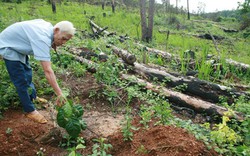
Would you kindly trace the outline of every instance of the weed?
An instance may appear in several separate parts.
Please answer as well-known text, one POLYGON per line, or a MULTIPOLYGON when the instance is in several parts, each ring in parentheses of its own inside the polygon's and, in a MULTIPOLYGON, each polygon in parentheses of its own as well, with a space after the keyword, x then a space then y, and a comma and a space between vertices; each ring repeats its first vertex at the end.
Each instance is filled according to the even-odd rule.
POLYGON ((144 127, 144 128, 148 128, 148 124, 151 120, 152 116, 153 113, 151 109, 153 108, 143 105, 141 105, 141 109, 140 114, 141 119, 140 123, 142 123, 144 127))
POLYGON ((139 155, 143 154, 147 154, 148 152, 148 150, 143 146, 145 145, 140 145, 136 151, 136 154, 140 154, 139 155))
POLYGON ((85 142, 82 137, 78 137, 77 139, 77 143, 76 146, 75 146, 71 148, 67 148, 67 149, 69 152, 68 156, 81 156, 82 154, 77 152, 78 150, 86 148, 86 146, 84 146, 85 142))
POLYGON ((36 155, 39 156, 45 156, 46 149, 42 147, 39 149, 40 150, 36 152, 36 155))
POLYGON ((11 135, 13 130, 12 129, 8 127, 5 132, 6 132, 7 135, 11 135))
POLYGON ((130 113, 131 113, 131 109, 127 106, 126 111, 125 120, 123 121, 122 130, 123 136, 125 141, 131 141, 133 136, 133 134, 132 130, 137 130, 137 128, 133 126, 131 122, 132 122, 132 119, 130 113))
POLYGON ((95 143, 96 141, 97 143, 93 145, 92 152, 92 154, 88 156, 110 156, 112 155, 107 153, 109 150, 110 148, 111 150, 112 146, 111 144, 106 144, 105 141, 107 139, 103 138, 99 138, 101 139, 94 139, 95 143))
POLYGON ((174 90, 182 92, 186 90, 188 88, 188 84, 184 83, 184 84, 176 86, 174 89, 174 90))
POLYGON ((166 125, 164 124, 168 124, 171 122, 169 121, 171 118, 172 117, 169 103, 165 101, 158 101, 160 102, 156 102, 158 103, 154 105, 155 116, 159 117, 160 119, 160 123, 166 125))

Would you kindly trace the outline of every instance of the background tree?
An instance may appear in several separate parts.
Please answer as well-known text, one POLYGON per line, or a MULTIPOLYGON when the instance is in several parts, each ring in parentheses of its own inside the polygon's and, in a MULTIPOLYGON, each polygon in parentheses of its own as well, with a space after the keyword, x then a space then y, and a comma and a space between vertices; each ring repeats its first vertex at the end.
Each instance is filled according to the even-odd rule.
POLYGON ((105 4, 105 0, 102 0, 102 10, 104 10, 105 4))
POLYGON ((142 36, 142 41, 144 41, 148 42, 152 41, 153 27, 154 11, 155 4, 155 0, 149 0, 148 15, 148 21, 147 23, 146 6, 146 0, 140 0, 139 2, 140 10, 141 20, 142 36))
POLYGON ((180 0, 176 0, 176 14, 178 14, 178 1, 180 0))
POLYGON ((190 20, 190 16, 189 7, 189 0, 187 0, 187 12, 188 20, 190 20))
POLYGON ((115 13, 115 0, 112 0, 112 5, 111 3, 112 8, 112 12, 115 13))
POLYGON ((197 14, 200 15, 204 14, 205 12, 206 4, 202 2, 198 2, 198 5, 197 10, 198 8, 197 14))
POLYGON ((241 4, 242 3, 237 3, 239 4, 238 9, 240 10, 240 14, 242 19, 242 23, 240 29, 241 30, 243 30, 247 28, 248 27, 250 27, 250 0, 244 0, 246 1, 241 4))
POLYGON ((55 0, 52 0, 51 5, 52 3, 52 9, 53 13, 56 13, 56 4, 55 0))

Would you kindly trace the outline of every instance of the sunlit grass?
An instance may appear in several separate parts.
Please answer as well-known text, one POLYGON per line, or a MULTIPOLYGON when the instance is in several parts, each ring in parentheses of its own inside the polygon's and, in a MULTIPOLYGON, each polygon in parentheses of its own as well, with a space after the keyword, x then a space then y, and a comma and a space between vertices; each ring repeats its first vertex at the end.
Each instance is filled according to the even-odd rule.
MULTIPOLYGON (((96 40, 87 39, 79 32, 84 31, 90 34, 92 33, 89 23, 89 19, 92 18, 94 22, 103 28, 107 26, 109 32, 116 32, 117 36, 127 34, 132 39, 140 40, 141 36, 140 16, 139 9, 130 9, 117 6, 115 13, 112 13, 111 6, 105 6, 104 10, 99 6, 89 5, 85 3, 69 2, 62 2, 62 4, 57 4, 57 12, 53 14, 51 6, 45 1, 25 1, 21 4, 9 3, 4 3, 0 2, 0 31, 9 25, 19 21, 41 18, 55 24, 60 21, 65 20, 71 21, 77 29, 77 36, 83 39, 74 40, 70 43, 77 46, 86 46, 90 49, 97 50, 97 52, 104 51, 110 52, 110 50, 105 47, 106 44, 115 43, 124 48, 137 55, 139 61, 142 61, 142 52, 132 46, 133 40, 128 41, 120 44, 116 37, 96 40)), ((249 50, 250 48, 249 39, 242 39, 242 33, 236 34, 227 34, 216 24, 230 27, 229 23, 232 23, 232 27, 235 28, 235 23, 226 21, 225 23, 205 22, 198 22, 186 20, 186 16, 184 14, 176 15, 161 14, 158 12, 155 16, 155 24, 153 32, 153 41, 147 46, 169 52, 183 58, 183 53, 187 50, 191 50, 195 52, 197 59, 202 60, 204 50, 206 54, 210 54, 227 59, 231 58, 237 61, 249 64, 250 55, 249 50), (218 52, 212 40, 206 40, 195 37, 195 35, 208 33, 210 32, 214 35, 227 37, 226 39, 221 41, 216 41, 219 50, 218 52), (170 34, 168 40, 167 39, 166 33, 160 33, 159 30, 169 30, 170 34), (168 22, 172 19, 175 19, 175 23, 168 22), (177 29, 177 22, 180 26, 180 29, 177 29)), ((204 69, 203 74, 210 70, 201 65, 197 68, 200 70, 204 69)), ((160 65, 164 63, 157 57, 156 60, 148 60, 154 62, 159 62, 160 65)), ((186 71, 184 63, 182 61, 182 67, 180 70, 184 72, 186 71)))

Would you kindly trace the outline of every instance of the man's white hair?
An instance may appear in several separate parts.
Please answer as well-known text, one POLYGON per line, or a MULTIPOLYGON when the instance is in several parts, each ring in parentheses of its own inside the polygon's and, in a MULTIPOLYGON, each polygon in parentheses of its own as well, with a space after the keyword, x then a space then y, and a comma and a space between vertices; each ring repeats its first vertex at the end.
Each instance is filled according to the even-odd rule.
POLYGON ((71 22, 67 21, 60 21, 62 22, 58 22, 54 27, 54 29, 59 28, 59 29, 61 32, 65 32, 69 34, 74 35, 75 34, 75 30, 76 30, 71 22))

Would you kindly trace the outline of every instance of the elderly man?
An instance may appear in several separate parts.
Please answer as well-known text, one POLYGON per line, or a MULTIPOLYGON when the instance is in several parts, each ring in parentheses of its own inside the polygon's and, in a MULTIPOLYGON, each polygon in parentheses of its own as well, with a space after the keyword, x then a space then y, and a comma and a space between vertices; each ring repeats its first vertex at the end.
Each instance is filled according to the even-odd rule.
POLYGON ((29 55, 33 55, 36 60, 40 61, 42 67, 46 78, 57 96, 57 104, 60 104, 62 97, 62 92, 57 82, 56 77, 53 70, 51 66, 51 62, 50 49, 52 46, 56 51, 56 47, 62 45, 72 38, 75 32, 75 29, 72 23, 68 21, 62 21, 58 23, 53 27, 52 24, 41 19, 35 19, 37 20, 32 20, 20 22, 11 25, 1 32, 0 37, 0 54, 3 58, 9 74, 11 80, 15 86, 20 99, 22 105, 27 117, 39 123, 46 123, 47 121, 35 108, 33 101, 36 97, 36 91, 33 83, 32 82, 32 70, 29 63, 29 55))

